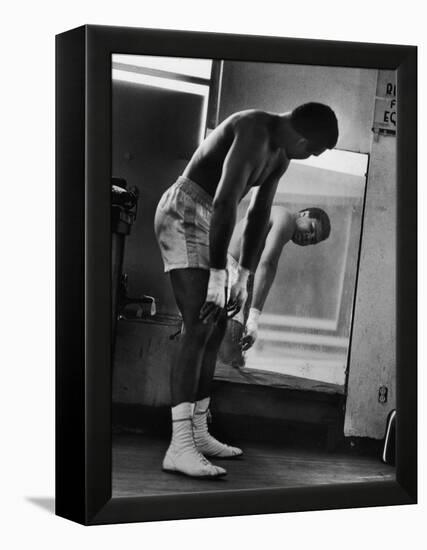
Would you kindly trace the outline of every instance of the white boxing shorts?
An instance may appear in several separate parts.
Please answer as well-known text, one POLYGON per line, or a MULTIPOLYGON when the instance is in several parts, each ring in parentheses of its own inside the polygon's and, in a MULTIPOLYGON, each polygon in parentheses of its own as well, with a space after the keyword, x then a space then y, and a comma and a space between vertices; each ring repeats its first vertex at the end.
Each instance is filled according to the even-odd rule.
POLYGON ((161 252, 165 272, 175 269, 190 268, 198 268, 209 269, 209 230, 212 211, 212 198, 204 189, 188 178, 180 176, 175 183, 165 191, 160 200, 155 214, 154 225, 155 233, 161 252))

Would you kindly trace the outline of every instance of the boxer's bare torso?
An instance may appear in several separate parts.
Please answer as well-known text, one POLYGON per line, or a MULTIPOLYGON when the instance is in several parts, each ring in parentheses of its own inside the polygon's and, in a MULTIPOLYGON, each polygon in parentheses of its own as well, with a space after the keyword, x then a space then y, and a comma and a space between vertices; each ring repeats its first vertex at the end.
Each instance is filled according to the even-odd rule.
POLYGON ((225 169, 232 148, 237 149, 233 161, 241 160, 242 164, 246 163, 250 160, 252 168, 240 200, 246 195, 250 188, 261 186, 274 174, 280 175, 285 172, 289 164, 285 150, 275 144, 275 131, 278 120, 278 115, 257 110, 249 110, 236 113, 225 120, 203 141, 193 155, 183 174, 203 188, 210 196, 214 197, 218 185, 225 169), (246 158, 238 159, 235 156, 240 154, 235 145, 239 141, 251 141, 246 148, 246 158), (247 157, 248 153, 252 156, 249 160, 247 157))

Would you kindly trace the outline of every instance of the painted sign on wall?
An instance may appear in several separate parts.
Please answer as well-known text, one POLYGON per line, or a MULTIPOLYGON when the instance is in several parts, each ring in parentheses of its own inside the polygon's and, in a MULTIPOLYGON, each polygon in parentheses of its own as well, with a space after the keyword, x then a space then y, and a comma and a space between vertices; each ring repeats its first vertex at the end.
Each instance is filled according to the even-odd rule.
POLYGON ((373 131, 377 133, 384 134, 395 135, 397 126, 397 110, 396 87, 396 71, 382 71, 380 70, 378 74, 377 90, 376 93, 373 131))

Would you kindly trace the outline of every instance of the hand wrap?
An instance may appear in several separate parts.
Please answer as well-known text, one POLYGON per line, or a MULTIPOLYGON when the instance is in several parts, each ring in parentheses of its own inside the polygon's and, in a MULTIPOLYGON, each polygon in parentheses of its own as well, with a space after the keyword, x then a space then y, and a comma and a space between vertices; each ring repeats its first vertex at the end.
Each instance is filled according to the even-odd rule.
POLYGON ((227 306, 229 310, 235 314, 242 308, 247 298, 247 284, 250 273, 250 270, 243 267, 240 264, 238 267, 236 280, 232 286, 230 290, 230 295, 227 306))
POLYGON ((258 324, 259 318, 261 311, 255 308, 251 308, 249 312, 248 318, 246 324, 245 333, 242 339, 242 347, 243 351, 246 351, 252 347, 256 340, 258 335, 258 324))
POLYGON ((205 301, 213 303, 222 309, 225 305, 225 293, 226 281, 227 273, 225 269, 217 269, 211 268, 210 271, 207 294, 205 301))

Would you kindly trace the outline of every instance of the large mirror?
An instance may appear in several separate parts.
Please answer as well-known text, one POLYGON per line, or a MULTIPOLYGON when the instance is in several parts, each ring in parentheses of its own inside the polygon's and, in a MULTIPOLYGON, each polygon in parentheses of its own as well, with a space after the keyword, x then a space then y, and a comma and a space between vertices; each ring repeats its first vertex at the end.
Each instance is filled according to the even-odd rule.
MULTIPOLYGON (((260 317, 258 335, 253 347, 247 351, 239 363, 238 350, 228 341, 229 348, 222 356, 226 363, 270 373, 282 374, 324 382, 345 388, 352 317, 368 164, 368 154, 334 150, 304 161, 294 161, 280 182, 274 204, 280 217, 281 208, 293 213, 312 207, 323 209, 329 216, 331 227, 328 239, 313 246, 300 246, 290 241, 284 246, 277 265, 275 276, 260 317)), ((239 219, 244 217, 250 200, 249 196, 242 202, 239 213, 239 219)), ((251 370, 242 371, 242 378, 250 378, 251 370)), ((220 366, 217 372, 226 376, 227 369, 220 366)))

